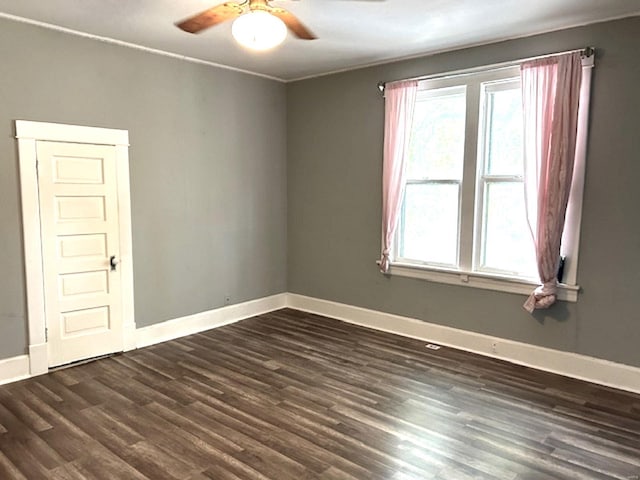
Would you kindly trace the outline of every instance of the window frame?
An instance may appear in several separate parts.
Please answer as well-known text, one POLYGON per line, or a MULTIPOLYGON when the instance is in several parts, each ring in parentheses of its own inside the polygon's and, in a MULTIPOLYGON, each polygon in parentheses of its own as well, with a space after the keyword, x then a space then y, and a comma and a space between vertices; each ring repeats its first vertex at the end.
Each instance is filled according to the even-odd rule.
POLYGON ((518 280, 526 280, 537 281, 535 274, 527 275, 520 272, 498 269, 483 265, 483 251, 486 241, 486 217, 487 197, 490 184, 508 184, 519 183, 524 187, 524 175, 509 175, 488 173, 487 164, 489 160, 487 152, 490 140, 488 133, 491 111, 487 102, 488 93, 513 90, 515 85, 520 90, 521 82, 518 68, 507 70, 505 78, 480 82, 480 104, 479 125, 477 135, 478 148, 476 158, 476 189, 474 227, 473 264, 472 272, 477 273, 495 274, 518 280))
MULTIPOLYGON (((480 116, 482 88, 482 83, 506 81, 519 77, 519 63, 515 62, 508 65, 491 66, 443 74, 421 80, 419 84, 419 91, 466 85, 467 105, 465 124, 464 170, 460 193, 458 268, 454 268, 407 260, 396 256, 401 228, 396 229, 390 260, 389 274, 434 282, 528 295, 539 283, 537 278, 516 277, 493 271, 482 271, 476 269, 479 236, 475 230, 478 226, 478 209, 479 177, 477 169, 480 165, 479 154, 481 150, 479 128, 484 119, 480 116)), ((579 237, 582 212, 591 76, 591 69, 594 65, 593 55, 584 59, 576 154, 576 162, 563 239, 562 254, 567 256, 563 283, 559 283, 558 300, 577 302, 580 287, 577 283, 577 271, 579 248, 579 237)))
MULTIPOLYGON (((460 243, 461 233, 462 203, 462 195, 464 178, 464 174, 460 180, 450 178, 446 179, 438 178, 407 179, 404 186, 409 185, 458 185, 458 223, 457 228, 458 236, 456 248, 456 263, 460 263, 460 255, 461 247, 460 243)), ((425 267, 448 268, 453 268, 454 266, 450 264, 437 262, 427 262, 400 256, 395 254, 400 250, 398 247, 403 241, 400 234, 403 229, 405 214, 405 202, 403 197, 401 209, 392 247, 392 257, 399 263, 420 265, 425 267)), ((416 100, 416 103, 424 99, 433 98, 438 98, 444 96, 431 93, 437 91, 448 90, 449 95, 464 94, 466 99, 467 90, 466 85, 461 86, 459 85, 425 89, 420 84, 416 100)), ((466 109, 465 111, 465 132, 466 130, 466 109)), ((463 171, 464 169, 464 152, 463 154, 463 171)), ((467 140, 465 136, 465 145, 467 140)))

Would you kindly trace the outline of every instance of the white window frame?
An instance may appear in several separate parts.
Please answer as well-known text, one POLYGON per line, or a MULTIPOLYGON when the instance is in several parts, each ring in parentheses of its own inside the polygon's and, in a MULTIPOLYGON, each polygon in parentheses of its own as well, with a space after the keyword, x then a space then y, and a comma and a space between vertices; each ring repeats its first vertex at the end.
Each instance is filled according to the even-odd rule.
POLYGON ((518 272, 508 272, 481 265, 481 261, 483 244, 486 234, 484 230, 485 201, 489 184, 508 183, 520 183, 524 186, 524 175, 498 175, 486 173, 487 151, 489 137, 487 136, 490 111, 486 103, 487 93, 503 91, 522 87, 518 68, 505 72, 505 78, 489 81, 480 82, 480 95, 481 109, 477 141, 478 147, 476 162, 476 188, 474 233, 473 260, 473 272, 502 275, 517 280, 525 280, 536 281, 535 274, 529 276, 523 275, 518 272))
MULTIPOLYGON (((460 241, 461 235, 461 227, 460 220, 462 217, 462 199, 463 183, 464 178, 460 180, 452 179, 436 179, 427 178, 423 179, 407 179, 405 184, 422 185, 458 185, 458 242, 456 246, 456 264, 460 261, 459 257, 461 249, 460 241)), ((400 233, 402 229, 404 214, 401 213, 398 220, 399 224, 395 234, 394 241, 392 248, 392 254, 397 263, 423 265, 427 268, 433 266, 440 268, 450 268, 454 266, 448 264, 432 262, 428 263, 395 255, 397 248, 401 241, 400 233)), ((453 95, 463 93, 466 97, 467 92, 466 85, 462 85, 425 88, 425 85, 420 85, 417 95, 416 102, 429 98, 440 97, 443 90, 449 90, 448 94, 453 95)), ((400 208, 404 209, 404 200, 400 208)), ((467 139, 465 137, 465 145, 467 139)))
MULTIPOLYGON (((482 83, 505 81, 519 77, 519 64, 502 67, 487 67, 483 70, 474 69, 420 80, 419 91, 467 85, 467 109, 465 133, 464 170, 461 188, 459 239, 459 268, 443 267, 397 258, 395 250, 398 246, 400 227, 396 231, 388 274, 421 279, 428 281, 527 295, 538 285, 538 280, 531 278, 518 278, 500 273, 474 269, 478 260, 473 257, 479 246, 480 236, 474 229, 479 227, 478 217, 481 213, 477 195, 482 194, 479 187, 480 180, 477 170, 479 163, 479 122, 484 121, 480 116, 482 83)), ((579 238, 583 199, 591 76, 594 59, 593 55, 583 59, 583 71, 574 175, 562 242, 562 255, 566 256, 563 283, 559 284, 558 299, 571 302, 577 302, 580 287, 577 283, 577 272, 579 248, 579 238)))

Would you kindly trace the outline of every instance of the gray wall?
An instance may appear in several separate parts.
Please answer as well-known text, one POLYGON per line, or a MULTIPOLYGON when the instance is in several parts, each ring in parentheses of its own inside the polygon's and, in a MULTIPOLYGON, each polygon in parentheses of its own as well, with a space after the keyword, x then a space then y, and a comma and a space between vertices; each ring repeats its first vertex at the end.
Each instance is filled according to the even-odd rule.
POLYGON ((0 314, 0 359, 25 353, 27 338, 23 253, 14 119, 19 119, 129 129, 136 322, 139 327, 222 306, 225 294, 230 294, 235 303, 286 291, 286 90, 283 84, 251 76, 191 63, 0 19, 0 314))
POLYGON ((293 83, 287 86, 289 291, 297 293, 417 318, 443 325, 640 366, 640 226, 640 55, 640 17, 627 19, 380 66, 293 83), (591 45, 597 48, 591 108, 591 119, 578 281, 584 290, 576 304, 561 302, 548 311, 529 316, 522 308, 524 296, 433 283, 400 277, 385 278, 376 267, 380 244, 382 139, 383 135, 383 99, 376 89, 376 82, 478 66, 591 45))

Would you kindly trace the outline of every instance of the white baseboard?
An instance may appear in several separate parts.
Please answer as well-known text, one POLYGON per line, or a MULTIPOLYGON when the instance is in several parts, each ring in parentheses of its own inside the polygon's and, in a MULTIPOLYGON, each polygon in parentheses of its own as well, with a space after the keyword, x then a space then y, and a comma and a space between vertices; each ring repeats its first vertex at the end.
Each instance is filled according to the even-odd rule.
MULTIPOLYGON (((184 317, 137 329, 135 333, 136 347, 140 348, 218 327, 286 307, 321 315, 370 328, 455 348, 566 376, 640 394, 640 368, 578 354, 551 349, 430 323, 419 320, 296 294, 283 293, 184 317)), ((46 373, 46 344, 30 346, 30 354, 0 360, 0 385, 46 373)))
POLYGON ((13 382, 27 378, 30 376, 29 365, 29 355, 21 355, 1 360, 0 361, 0 385, 13 382))
POLYGON ((570 377, 620 389, 640 394, 640 368, 569 352, 556 350, 430 323, 419 320, 310 297, 288 293, 286 305, 291 308, 321 315, 370 328, 447 346, 570 377))
POLYGON ((209 311, 203 312, 137 329, 136 334, 136 346, 140 348, 193 334, 239 321, 247 318, 286 307, 286 293, 276 295, 229 306, 209 311))

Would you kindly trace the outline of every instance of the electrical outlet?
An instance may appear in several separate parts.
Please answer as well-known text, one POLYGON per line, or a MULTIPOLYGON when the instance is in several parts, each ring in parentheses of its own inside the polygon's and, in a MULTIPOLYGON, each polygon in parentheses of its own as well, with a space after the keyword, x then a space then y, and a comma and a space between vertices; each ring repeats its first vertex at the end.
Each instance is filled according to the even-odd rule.
POLYGON ((229 305, 231 302, 231 296, 228 294, 227 293, 224 297, 224 305, 229 305))
POLYGON ((491 344, 491 347, 492 353, 497 353, 498 346, 498 342, 495 340, 493 340, 491 344))

